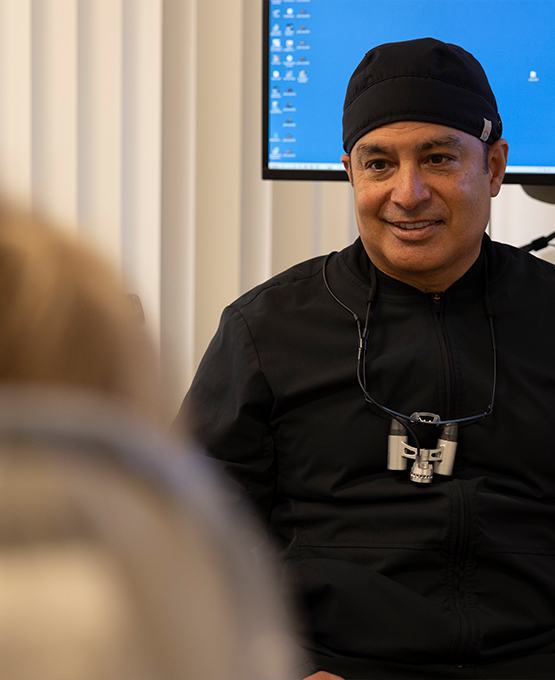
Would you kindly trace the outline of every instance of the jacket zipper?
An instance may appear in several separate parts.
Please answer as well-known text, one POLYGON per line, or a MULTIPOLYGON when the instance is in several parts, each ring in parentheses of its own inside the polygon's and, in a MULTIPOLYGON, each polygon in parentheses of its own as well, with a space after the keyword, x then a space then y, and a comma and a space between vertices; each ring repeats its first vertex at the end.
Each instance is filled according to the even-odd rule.
POLYGON ((453 391, 452 371, 449 348, 448 344, 443 320, 444 300, 444 295, 441 293, 433 293, 431 296, 432 306, 439 330, 438 334, 439 338, 441 362, 443 367, 442 374, 444 382, 444 397, 445 409, 441 416, 446 419, 451 413, 453 398, 452 389, 453 391))
POLYGON ((468 614, 468 608, 470 600, 466 578, 470 553, 471 531, 472 533, 470 505, 464 484, 459 480, 453 480, 453 486, 454 492, 455 520, 453 528, 453 534, 452 549, 449 556, 452 561, 452 596, 454 608, 459 622, 459 635, 455 643, 455 654, 461 659, 467 656, 472 647, 472 623, 468 614))
MULTIPOLYGON (((471 649, 472 641, 472 625, 467 613, 468 597, 466 579, 466 574, 470 552, 471 520, 470 504, 465 492, 464 484, 457 480, 453 480, 453 519, 451 529, 452 540, 450 544, 449 556, 451 579, 451 598, 453 607, 459 623, 459 634, 454 642, 454 653, 459 659, 463 659, 471 649)), ((454 388, 452 364, 443 316, 444 310, 444 295, 440 293, 432 293, 431 298, 433 311, 439 328, 439 342, 445 389, 445 410, 441 416, 447 418, 452 415, 452 406, 454 402, 454 388)))

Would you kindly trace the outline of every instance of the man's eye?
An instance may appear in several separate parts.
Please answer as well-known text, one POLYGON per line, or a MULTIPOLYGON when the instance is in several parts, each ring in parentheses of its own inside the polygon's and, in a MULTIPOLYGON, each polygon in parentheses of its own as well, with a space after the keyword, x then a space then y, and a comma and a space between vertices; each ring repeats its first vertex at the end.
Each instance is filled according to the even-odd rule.
POLYGON ((433 154, 428 157, 428 161, 430 165, 441 165, 446 163, 450 161, 452 159, 451 158, 445 155, 441 154, 433 154))
POLYGON ((388 166, 387 161, 379 159, 375 160, 369 161, 365 164, 365 168, 376 172, 380 172, 386 170, 388 166))

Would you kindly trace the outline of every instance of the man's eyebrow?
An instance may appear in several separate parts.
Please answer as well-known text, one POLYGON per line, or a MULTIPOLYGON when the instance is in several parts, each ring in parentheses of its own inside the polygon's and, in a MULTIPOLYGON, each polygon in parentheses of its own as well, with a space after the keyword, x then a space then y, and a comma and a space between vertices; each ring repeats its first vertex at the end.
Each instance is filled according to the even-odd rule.
POLYGON ((463 143, 459 137, 452 135, 448 135, 444 137, 433 138, 417 146, 417 151, 428 151, 440 147, 445 147, 455 149, 459 151, 463 149, 463 143))
POLYGON ((373 155, 388 155, 392 152, 392 148, 378 144, 373 144, 363 143, 358 146, 356 151, 359 162, 361 162, 365 157, 373 155))

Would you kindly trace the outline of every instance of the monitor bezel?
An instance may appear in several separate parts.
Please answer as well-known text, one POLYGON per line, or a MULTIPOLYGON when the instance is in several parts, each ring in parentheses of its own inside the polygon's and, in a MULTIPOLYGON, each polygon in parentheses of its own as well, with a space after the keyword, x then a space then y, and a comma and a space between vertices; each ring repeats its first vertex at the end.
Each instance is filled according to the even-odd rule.
MULTIPOLYGON (((270 0, 263 0, 262 47, 263 51, 262 68, 262 180, 328 181, 349 181, 346 172, 342 170, 324 170, 281 169, 269 168, 268 146, 269 116, 269 23, 270 0)), ((503 184, 515 184, 537 186, 546 186, 555 185, 555 173, 519 173, 507 172, 503 180, 503 184)))

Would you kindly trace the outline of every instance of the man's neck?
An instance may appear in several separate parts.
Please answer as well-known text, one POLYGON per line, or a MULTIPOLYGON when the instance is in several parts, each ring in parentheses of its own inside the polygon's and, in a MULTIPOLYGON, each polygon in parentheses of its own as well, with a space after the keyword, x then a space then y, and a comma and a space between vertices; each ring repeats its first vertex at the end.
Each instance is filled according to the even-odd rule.
POLYGON ((480 250, 463 262, 459 262, 444 269, 436 271, 429 271, 423 272, 399 271, 387 266, 387 263, 376 262, 373 258, 370 258, 374 265, 383 273, 390 277, 415 288, 424 293, 440 293, 445 292, 448 288, 462 277, 471 268, 478 258, 480 254, 480 250))

